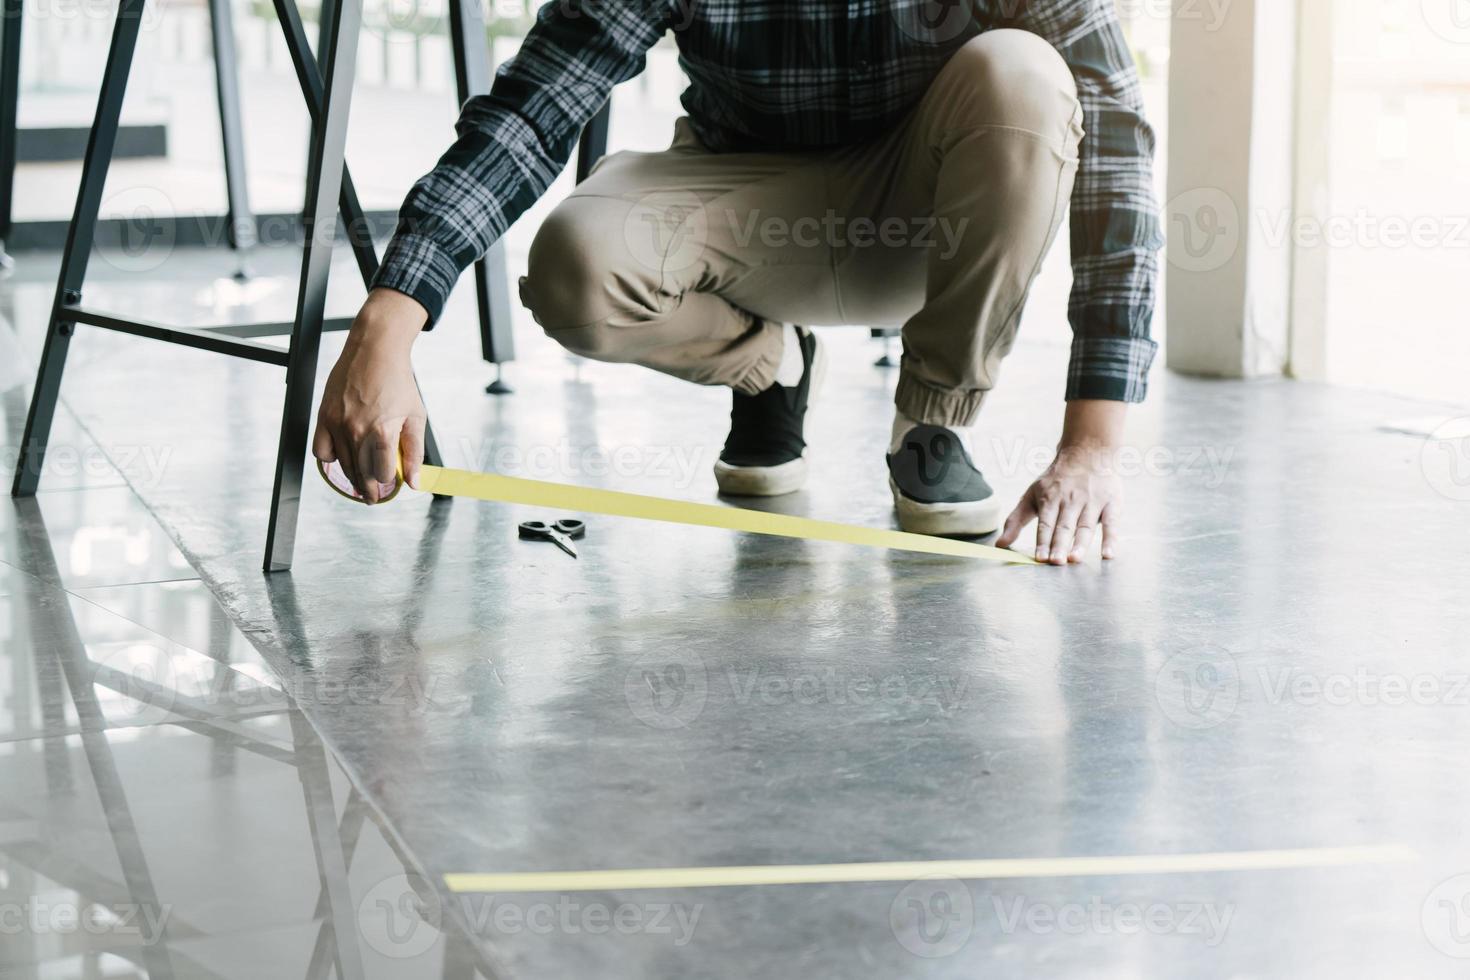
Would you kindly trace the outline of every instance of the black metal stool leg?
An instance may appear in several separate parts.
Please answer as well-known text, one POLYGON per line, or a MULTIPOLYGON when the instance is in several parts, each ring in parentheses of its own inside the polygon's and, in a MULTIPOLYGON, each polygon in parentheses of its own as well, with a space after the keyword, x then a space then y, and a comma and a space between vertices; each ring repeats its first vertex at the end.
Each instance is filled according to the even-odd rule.
POLYGON ((338 200, 343 178, 345 146, 362 11, 362 0, 327 0, 337 6, 327 49, 323 55, 324 89, 319 122, 314 126, 308 175, 309 209, 304 216, 306 233, 296 317, 293 329, 264 568, 268 572, 288 569, 292 561, 308 439, 311 406, 319 352, 338 200))
MULTIPOLYGON (((315 63, 319 68, 322 66, 329 43, 335 12, 331 3, 323 0, 318 5, 317 41, 315 63)), ((310 208, 310 201, 303 201, 303 214, 310 208)), ((309 53, 311 49, 307 46, 304 50, 309 53)))
POLYGON ((605 103, 584 128, 579 140, 576 179, 579 184, 588 178, 592 169, 601 158, 606 155, 610 120, 610 101, 605 103))
POLYGON ((498 395, 513 393, 514 389, 503 377, 503 363, 514 359, 514 345, 509 288, 509 271, 504 242, 498 239, 482 259, 475 264, 475 279, 481 337, 482 359, 495 366, 496 376, 485 388, 486 393, 498 395))
MULTIPOLYGON (((512 327, 509 277, 503 241, 497 241, 475 266, 475 281, 483 360, 496 366, 496 378, 485 390, 492 394, 506 394, 513 390, 503 379, 501 364, 514 359, 514 341, 512 327)), ((491 71, 484 19, 479 0, 449 0, 451 47, 454 59, 458 100, 461 105, 473 96, 489 93, 491 83, 491 71)))
POLYGON ((50 321, 21 444, 12 491, 12 496, 31 496, 37 489, 58 397, 69 343, 75 325, 65 317, 65 308, 79 302, 94 237, 106 176, 114 151, 121 109, 146 0, 121 0, 101 86, 95 117, 86 148, 77 200, 67 236, 50 321))
POLYGON ((22 16, 22 0, 4 0, 0 7, 0 64, 0 275, 13 268, 13 260, 6 254, 5 243, 9 239, 13 220, 13 198, 17 145, 17 113, 19 93, 22 16))
POLYGON ((236 279, 249 278, 247 253, 255 246, 257 237, 254 217, 250 206, 246 174, 239 78, 233 24, 231 0, 209 0, 209 5, 227 194, 227 220, 229 245, 240 255, 236 279))
POLYGON ((883 353, 873 364, 878 367, 895 367, 899 364, 892 356, 891 350, 892 340, 901 335, 901 330, 896 328, 871 328, 870 337, 881 341, 883 346, 883 353))
MULTIPOLYGON (((283 34, 313 126, 319 121, 323 89, 319 64, 312 54, 298 9, 292 0, 272 0, 283 34)), ((348 169, 344 162, 343 179, 339 200, 339 207, 364 285, 370 283, 378 268, 378 261, 371 234, 348 169)), ((331 25, 332 15, 329 5, 322 10, 322 25, 331 25)), ((324 50, 324 40, 318 50, 324 50)))

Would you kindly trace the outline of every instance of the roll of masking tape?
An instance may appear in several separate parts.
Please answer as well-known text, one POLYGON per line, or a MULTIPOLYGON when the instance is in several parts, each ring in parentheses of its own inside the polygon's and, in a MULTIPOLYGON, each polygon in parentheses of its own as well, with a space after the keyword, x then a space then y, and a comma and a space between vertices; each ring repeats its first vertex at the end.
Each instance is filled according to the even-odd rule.
MULTIPOLYGON (((795 516, 484 473, 427 465, 420 466, 419 489, 426 493, 566 511, 724 529, 741 532, 1016 564, 1037 564, 1034 559, 1019 553, 966 541, 804 518, 795 516)), ((363 503, 337 464, 317 463, 320 474, 338 494, 363 503)), ((396 497, 404 482, 400 474, 392 485, 383 484, 383 503, 396 497)))

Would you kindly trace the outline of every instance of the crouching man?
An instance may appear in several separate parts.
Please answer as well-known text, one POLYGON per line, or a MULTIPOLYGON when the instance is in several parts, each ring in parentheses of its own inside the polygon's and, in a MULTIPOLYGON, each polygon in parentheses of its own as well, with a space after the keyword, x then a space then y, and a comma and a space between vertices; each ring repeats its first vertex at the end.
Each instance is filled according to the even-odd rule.
POLYGON ((491 92, 464 105, 456 142, 408 196, 379 274, 328 382, 313 446, 317 458, 338 461, 370 501, 392 476, 400 451, 411 485, 421 462, 425 413, 409 368, 410 345, 438 317, 457 278, 548 188, 612 86, 641 72, 647 49, 673 30, 691 83, 668 151, 612 154, 543 222, 519 294, 549 336, 576 353, 732 389, 731 425, 715 473, 725 494, 769 496, 797 491, 808 478, 803 421, 820 385, 825 357, 812 325, 901 325, 904 351, 886 463, 900 526, 919 533, 980 536, 1000 528, 1000 506, 970 454, 974 428, 1014 338, 1033 281, 1068 212, 1074 281, 1069 317, 1074 334, 1058 457, 1011 511, 998 542, 1007 547, 1035 519, 1038 558, 1057 564, 1080 560, 1100 530, 1103 557, 1117 553, 1122 487, 1108 463, 1121 438, 1127 403, 1142 401, 1155 346, 1149 336, 1160 244, 1151 174, 1154 134, 1142 116, 1137 76, 1110 0, 782 0, 558 0, 544 6, 516 58, 501 69, 491 92))

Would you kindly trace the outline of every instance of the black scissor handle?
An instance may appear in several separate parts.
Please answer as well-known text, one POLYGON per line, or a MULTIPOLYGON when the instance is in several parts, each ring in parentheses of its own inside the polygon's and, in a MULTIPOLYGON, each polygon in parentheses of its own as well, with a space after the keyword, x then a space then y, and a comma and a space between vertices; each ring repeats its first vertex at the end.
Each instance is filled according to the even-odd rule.
POLYGON ((570 538, 575 539, 579 539, 585 536, 586 530, 585 522, 574 519, 563 519, 555 522, 553 527, 570 538))
POLYGON ((553 531, 558 532, 572 539, 579 539, 585 536, 586 530, 585 522, 571 519, 563 519, 550 524, 543 521, 530 521, 522 522, 518 527, 518 536, 524 539, 545 538, 550 536, 553 531))

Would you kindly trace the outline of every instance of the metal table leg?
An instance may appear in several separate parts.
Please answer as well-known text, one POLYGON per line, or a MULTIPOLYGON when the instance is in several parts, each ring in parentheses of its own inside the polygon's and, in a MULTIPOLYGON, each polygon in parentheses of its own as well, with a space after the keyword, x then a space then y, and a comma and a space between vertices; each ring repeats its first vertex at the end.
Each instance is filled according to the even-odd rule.
POLYGON ((0 275, 13 268, 13 260, 5 253, 5 244, 10 235, 13 219, 13 197, 17 144, 17 115, 19 92, 22 16, 22 0, 2 0, 0 20, 0 275))
POLYGON ((228 242, 239 254, 239 264, 235 277, 242 280, 249 277, 247 253, 256 245, 257 236, 254 217, 250 206, 246 175, 239 79, 231 0, 208 0, 211 25, 227 194, 227 216, 228 242))
MULTIPOLYGON (((496 365, 497 377, 486 389, 488 394, 505 394, 514 390, 503 380, 501 364, 514 359, 514 341, 512 327, 509 278, 504 243, 498 239, 483 258, 475 264, 475 281, 483 360, 496 365)), ((449 0, 451 46, 454 57, 457 93, 461 105, 473 96, 489 93, 491 83, 491 73, 484 18, 479 0, 449 0)))
POLYGON ((76 327, 63 317, 64 306, 78 304, 92 246, 107 172, 114 151, 122 104, 143 16, 145 0, 121 0, 104 71, 95 119, 88 139, 76 205, 68 231, 52 312, 21 444, 11 495, 28 497, 36 492, 57 401, 70 339, 76 327))
POLYGON ((338 199, 343 177, 345 146, 362 13, 362 0, 333 0, 338 6, 324 60, 324 88, 319 126, 314 126, 308 175, 308 197, 311 205, 305 216, 305 241, 295 323, 293 327, 264 567, 267 572, 288 569, 292 559, 306 457, 314 383, 316 377, 338 199))

